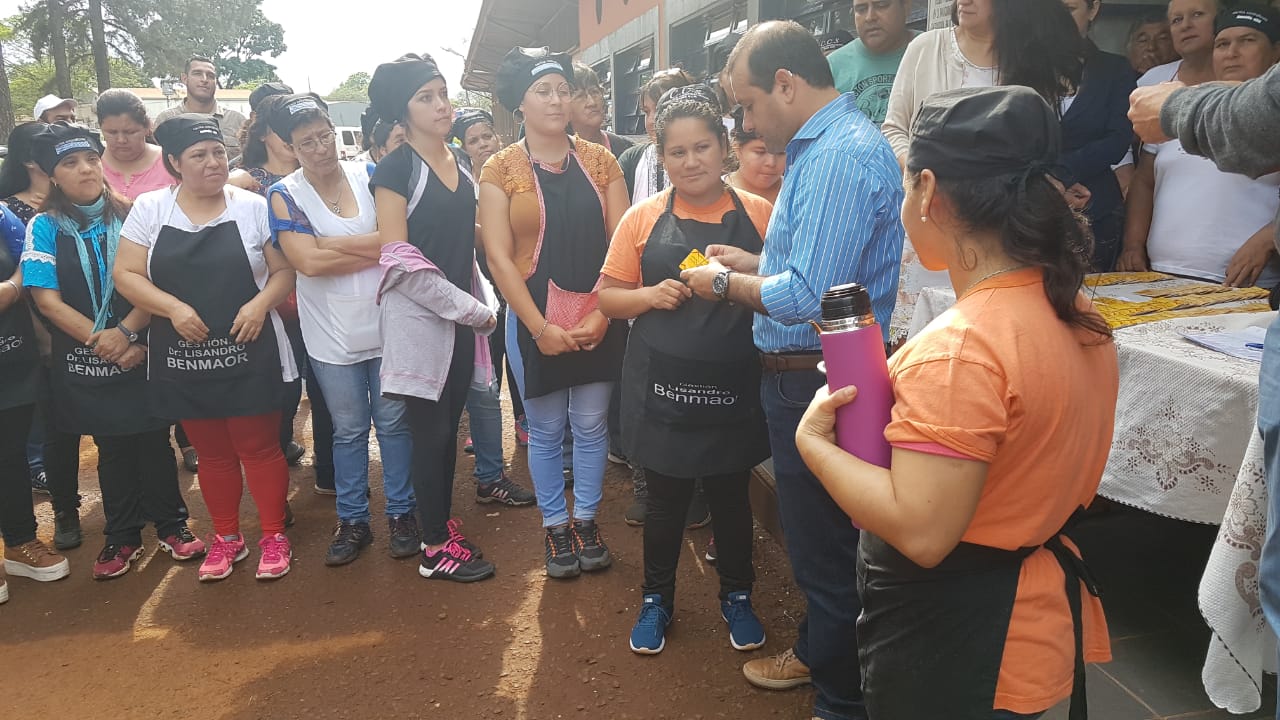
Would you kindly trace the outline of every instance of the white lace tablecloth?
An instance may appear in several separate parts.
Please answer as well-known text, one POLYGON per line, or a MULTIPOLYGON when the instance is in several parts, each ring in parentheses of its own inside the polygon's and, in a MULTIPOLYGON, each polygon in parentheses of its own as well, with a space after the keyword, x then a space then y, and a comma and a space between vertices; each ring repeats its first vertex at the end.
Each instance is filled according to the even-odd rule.
MULTIPOLYGON (((1196 346, 1180 334, 1237 330, 1250 325, 1269 326, 1276 312, 1168 320, 1115 330, 1120 379, 1114 438, 1099 494, 1115 501, 1171 518, 1221 526, 1199 588, 1200 609, 1213 633, 1202 676, 1207 694, 1217 705, 1239 714, 1259 708, 1262 670, 1275 670, 1276 642, 1262 614, 1258 596, 1258 562, 1266 527, 1267 504, 1261 441, 1256 429, 1259 364, 1196 346)), ((925 288, 919 295, 910 328, 912 337, 955 303, 951 288, 925 288)))

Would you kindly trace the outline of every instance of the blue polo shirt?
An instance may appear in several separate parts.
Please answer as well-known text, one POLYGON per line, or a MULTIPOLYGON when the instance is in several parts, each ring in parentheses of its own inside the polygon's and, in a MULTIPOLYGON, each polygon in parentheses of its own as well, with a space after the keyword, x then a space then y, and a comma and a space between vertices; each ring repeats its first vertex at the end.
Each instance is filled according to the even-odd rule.
POLYGON ((818 334, 807 322, 821 320, 820 296, 831 287, 856 281, 866 287, 871 295, 874 312, 887 342, 890 318, 895 302, 905 233, 899 216, 903 200, 902 173, 888 141, 857 107, 854 96, 848 92, 831 101, 805 123, 787 146, 787 170, 770 222, 758 271, 765 279, 760 292, 767 315, 755 315, 754 338, 759 350, 768 353, 820 350, 818 334))

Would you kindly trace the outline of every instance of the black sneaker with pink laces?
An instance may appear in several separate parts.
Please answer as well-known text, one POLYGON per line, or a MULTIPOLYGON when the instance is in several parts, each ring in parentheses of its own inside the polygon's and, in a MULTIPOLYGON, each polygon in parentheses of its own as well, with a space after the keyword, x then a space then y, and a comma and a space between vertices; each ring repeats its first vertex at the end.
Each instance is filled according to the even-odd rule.
POLYGON ((496 568, 492 563, 475 557, 468 551, 450 539, 446 545, 433 553, 425 548, 422 552, 419 573, 423 578, 447 580, 464 583, 474 582, 490 578, 495 574, 496 568))

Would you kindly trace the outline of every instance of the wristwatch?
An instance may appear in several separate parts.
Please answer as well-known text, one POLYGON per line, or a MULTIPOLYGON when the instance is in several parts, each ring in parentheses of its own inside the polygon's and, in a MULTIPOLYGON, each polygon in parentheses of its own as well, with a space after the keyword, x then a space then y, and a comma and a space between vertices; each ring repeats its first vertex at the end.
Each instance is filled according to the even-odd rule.
POLYGON ((116 327, 126 338, 130 344, 138 343, 139 335, 137 332, 131 330, 122 323, 118 323, 116 327))
POLYGON ((729 290, 729 280, 732 270, 726 269, 719 272, 714 278, 712 284, 713 293, 722 301, 727 299, 729 290))

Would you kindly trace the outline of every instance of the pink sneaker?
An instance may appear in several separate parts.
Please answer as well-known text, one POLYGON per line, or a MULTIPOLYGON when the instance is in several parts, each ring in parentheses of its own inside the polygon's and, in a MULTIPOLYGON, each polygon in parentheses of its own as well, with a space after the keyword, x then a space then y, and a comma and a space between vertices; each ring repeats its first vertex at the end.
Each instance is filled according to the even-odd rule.
POLYGON ((129 571, 133 562, 137 560, 142 554, 142 548, 137 546, 108 544, 103 549, 93 565, 93 576, 95 580, 102 580, 114 578, 123 575, 129 571))
POLYGON ((276 534, 263 537, 259 544, 261 552, 261 558, 256 575, 256 579, 265 580, 279 579, 289 572, 291 561, 291 546, 287 537, 282 534, 276 534))
POLYGON ((206 546, 204 542, 194 536, 186 525, 182 524, 176 532, 164 538, 160 539, 159 544, 162 549, 170 554, 174 560, 181 561, 190 560, 204 555, 206 551, 206 546))
POLYGON ((232 573, 234 563, 245 559, 249 553, 242 536, 219 536, 215 534, 211 539, 206 556, 199 569, 198 574, 199 581, 206 582, 216 581, 224 579, 232 573))
POLYGON ((447 526, 451 542, 455 543, 463 549, 470 556, 463 560, 478 559, 483 559, 483 551, 476 545, 467 539, 461 532, 462 522, 459 518, 452 518, 447 521, 447 526))

